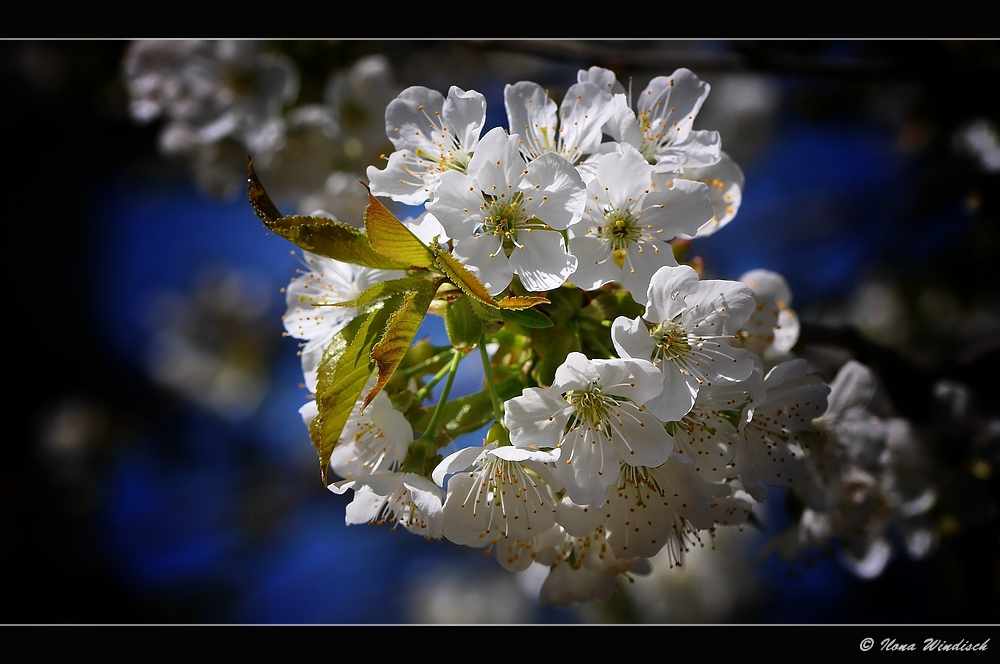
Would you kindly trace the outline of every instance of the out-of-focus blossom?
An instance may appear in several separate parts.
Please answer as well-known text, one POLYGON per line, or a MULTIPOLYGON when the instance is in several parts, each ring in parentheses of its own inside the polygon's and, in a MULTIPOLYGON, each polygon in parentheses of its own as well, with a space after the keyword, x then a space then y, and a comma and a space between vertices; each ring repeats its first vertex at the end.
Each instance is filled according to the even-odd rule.
POLYGON ((191 294, 164 292, 155 297, 150 307, 148 321, 153 334, 146 355, 146 361, 154 380, 176 391, 192 401, 229 419, 240 420, 252 414, 268 391, 268 368, 273 342, 264 335, 274 333, 262 324, 269 299, 257 277, 242 272, 207 269, 191 294))
MULTIPOLYGON (((181 127, 192 144, 208 144, 227 136, 233 136, 253 151, 267 149, 282 136, 284 129, 281 113, 283 107, 294 100, 298 93, 299 81, 297 69, 291 60, 283 56, 263 53, 259 42, 226 40, 216 41, 134 41, 124 61, 126 81, 130 92, 132 113, 137 120, 145 122, 163 115, 171 125, 181 127)), ((164 145, 168 152, 181 148, 183 143, 164 145)))
POLYGON ((982 169, 988 173, 1000 173, 1000 136, 995 125, 986 119, 980 118, 961 128, 955 135, 953 139, 953 148, 974 157, 982 169))
POLYGON ((937 536, 924 515, 935 503, 936 491, 928 473, 929 467, 921 441, 907 421, 899 418, 880 418, 867 409, 877 387, 874 373, 867 367, 853 360, 843 366, 831 386, 828 409, 820 420, 821 432, 808 443, 803 485, 796 488, 806 505, 797 523, 776 538, 762 550, 762 556, 774 550, 784 559, 792 559, 810 548, 836 545, 841 562, 858 577, 871 579, 879 576, 893 555, 895 537, 901 537, 909 554, 915 558, 923 558, 933 549, 937 536))

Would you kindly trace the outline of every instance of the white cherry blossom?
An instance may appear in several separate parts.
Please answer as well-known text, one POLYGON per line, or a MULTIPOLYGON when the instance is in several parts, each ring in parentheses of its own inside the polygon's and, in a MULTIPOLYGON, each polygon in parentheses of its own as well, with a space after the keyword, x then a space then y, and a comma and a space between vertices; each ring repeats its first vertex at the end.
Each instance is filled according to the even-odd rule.
POLYGON ((717 163, 705 166, 686 168, 676 174, 666 173, 658 173, 654 179, 657 184, 662 183, 667 184, 671 179, 675 182, 682 179, 705 183, 709 189, 709 198, 714 210, 713 218, 701 227, 693 237, 707 237, 722 229, 734 218, 742 202, 742 191, 745 179, 742 170, 726 152, 720 152, 720 158, 717 163))
POLYGON ((499 447, 493 444, 483 448, 467 448, 453 454, 441 462, 433 473, 435 481, 442 483, 446 474, 459 470, 447 481, 447 497, 444 504, 444 536, 454 543, 474 547, 496 547, 499 561, 507 568, 524 568, 531 562, 530 557, 520 559, 521 553, 535 536, 551 528, 555 524, 556 500, 545 478, 549 474, 536 459, 548 460, 548 456, 509 446, 499 447))
POLYGON ((731 221, 740 207, 744 177, 742 170, 722 149, 718 132, 692 130, 691 125, 710 91, 710 86, 685 69, 679 69, 669 77, 656 77, 637 98, 632 99, 631 84, 628 92, 612 71, 598 67, 578 72, 578 80, 594 82, 614 95, 614 109, 611 120, 605 124, 604 130, 619 142, 635 146, 655 168, 654 187, 668 187, 682 179, 704 183, 708 186, 714 214, 710 222, 703 225, 692 237, 703 237, 713 234, 731 221))
MULTIPOLYGON (((359 413, 362 399, 357 402, 331 455, 329 467, 339 477, 350 479, 382 471, 395 470, 405 459, 409 445, 413 439, 412 427, 403 414, 395 410, 385 392, 379 392, 363 413, 359 413)), ((310 400, 300 408, 300 414, 307 427, 318 414, 315 400, 310 400)), ((365 393, 375 385, 374 377, 366 387, 365 393)))
POLYGON ((653 167, 629 144, 619 144, 614 151, 597 158, 596 175, 587 186, 586 209, 583 221, 570 228, 570 250, 579 260, 579 265, 571 280, 580 288, 592 290, 612 281, 620 282, 640 304, 646 304, 646 293, 651 276, 662 266, 677 264, 669 241, 681 234, 693 235, 713 217, 707 185, 679 179, 672 188, 652 189, 653 167))
POLYGON ((655 555, 666 545, 682 546, 686 537, 715 526, 715 518, 711 509, 711 501, 716 497, 731 494, 729 487, 723 484, 711 484, 703 480, 694 472, 692 462, 679 455, 671 454, 665 463, 656 468, 622 465, 616 486, 608 491, 607 518, 605 525, 609 545, 616 556, 649 558, 655 555))
POLYGON ((797 315, 791 308, 792 294, 787 282, 780 274, 768 270, 758 269, 744 273, 738 280, 751 287, 756 303, 756 308, 739 334, 740 345, 759 355, 772 348, 779 353, 788 353, 797 342, 800 326, 797 315))
POLYGON ((631 320, 619 316, 612 325, 612 341, 620 357, 650 359, 661 373, 663 389, 659 395, 647 402, 650 412, 664 422, 679 420, 691 410, 702 386, 710 387, 718 381, 742 381, 749 377, 754 367, 749 351, 731 347, 727 341, 744 325, 755 305, 750 289, 742 283, 717 280, 700 281, 696 272, 688 266, 667 267, 654 273, 648 289, 648 302, 644 315, 631 320))
MULTIPOLYGON (((521 136, 519 147, 526 160, 531 161, 548 152, 553 152, 562 156, 572 165, 581 166, 587 156, 598 151, 602 141, 602 126, 611 116, 613 108, 611 95, 592 82, 586 81, 572 85, 566 92, 558 109, 546 90, 536 83, 522 81, 513 85, 505 86, 504 97, 510 131, 521 136)), ((590 169, 582 169, 581 174, 587 173, 590 169)))
POLYGON ((612 360, 590 360, 581 353, 573 352, 557 370, 550 388, 528 388, 507 403, 505 421, 515 446, 525 448, 558 448, 552 475, 565 487, 570 498, 577 504, 603 504, 608 487, 618 480, 619 464, 658 466, 665 461, 673 448, 673 441, 663 428, 641 405, 658 394, 660 383, 659 372, 648 361, 612 360))
POLYGON ((759 502, 768 495, 759 482, 774 486, 787 486, 797 488, 805 471, 803 459, 804 455, 799 436, 800 432, 809 429, 814 419, 820 417, 826 411, 829 388, 816 373, 809 373, 806 360, 798 359, 776 365, 764 378, 762 387, 766 395, 762 400, 758 398, 749 410, 749 416, 741 425, 741 442, 738 453, 738 470, 746 490, 759 502))
POLYGON ((389 157, 387 167, 381 171, 370 165, 367 170, 373 195, 388 196, 397 201, 411 205, 420 205, 433 197, 444 173, 453 170, 464 173, 477 147, 486 116, 486 101, 482 94, 452 86, 446 98, 438 92, 421 86, 412 86, 403 91, 386 108, 386 134, 396 149, 389 157))
POLYGON ((604 129, 617 141, 631 144, 660 172, 679 172, 687 168, 709 166, 720 161, 720 140, 718 132, 693 129, 693 122, 710 91, 710 86, 687 69, 678 69, 669 76, 658 76, 652 79, 644 90, 635 98, 616 80, 613 72, 597 67, 578 71, 578 82, 590 81, 606 89, 614 95, 614 110, 604 129))
POLYGON ((518 151, 518 135, 508 135, 499 127, 486 134, 468 165, 468 175, 452 170, 441 175, 436 198, 426 206, 456 242, 453 254, 476 272, 491 294, 503 293, 516 273, 525 289, 536 292, 551 290, 563 284, 577 267, 577 259, 567 252, 561 232, 582 218, 585 191, 581 177, 566 160, 553 153, 545 153, 527 165, 518 151))
POLYGON ((593 532, 578 536, 573 536, 561 528, 554 528, 536 538, 534 561, 551 568, 539 592, 539 602, 554 606, 565 606, 573 603, 608 599, 618 589, 618 576, 624 574, 647 574, 652 570, 647 560, 636 557, 620 558, 611 551, 603 527, 599 525, 593 532))
MULTIPOLYGON (((323 352, 334 336, 358 314, 354 308, 330 306, 335 303, 348 302, 357 298, 361 292, 375 283, 405 276, 405 271, 381 270, 341 262, 303 251, 306 264, 310 271, 292 279, 286 290, 286 312, 282 319, 287 332, 290 336, 307 341, 301 352, 302 366, 306 384, 310 391, 315 392, 318 380, 317 371, 323 352)), ((325 216, 320 211, 317 216, 325 216)))
POLYGON ((429 480, 414 473, 403 473, 384 470, 352 480, 346 480, 332 484, 328 487, 333 493, 341 494, 352 488, 355 492, 353 501, 347 507, 345 520, 348 525, 372 523, 379 525, 387 523, 402 525, 409 531, 429 539, 441 539, 444 521, 442 509, 443 492, 429 480))

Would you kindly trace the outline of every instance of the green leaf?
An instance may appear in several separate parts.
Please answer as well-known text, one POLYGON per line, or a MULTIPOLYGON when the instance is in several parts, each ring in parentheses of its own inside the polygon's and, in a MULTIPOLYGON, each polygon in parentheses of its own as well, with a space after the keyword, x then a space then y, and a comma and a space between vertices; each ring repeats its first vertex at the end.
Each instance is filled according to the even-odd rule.
POLYGON ((430 268, 435 264, 431 250, 404 225, 372 194, 368 185, 362 182, 368 191, 369 201, 364 213, 364 225, 373 248, 380 253, 415 267, 430 268))
POLYGON ((319 454, 321 473, 325 484, 330 458, 350 415, 373 371, 371 356, 372 350, 381 337, 391 314, 398 308, 402 298, 396 295, 397 302, 386 300, 361 313, 343 329, 334 336, 324 353, 318 369, 318 384, 315 396, 319 413, 310 426, 311 439, 319 454))
POLYGON ((445 318, 445 324, 449 339, 455 348, 467 352, 476 346, 483 331, 483 321, 473 310, 470 298, 464 296, 460 296, 448 303, 445 318))
POLYGON ((443 279, 431 280, 425 277, 406 277, 377 283, 367 288, 354 300, 336 303, 331 306, 346 307, 359 307, 396 295, 415 290, 422 290, 427 287, 423 284, 431 284, 436 292, 438 285, 444 281, 443 279))
POLYGON ((430 249, 437 265, 451 281, 469 296, 485 307, 495 310, 499 308, 492 296, 481 281, 439 243, 433 242, 430 249))
POLYGON ((503 319, 523 326, 529 328, 547 328, 553 326, 553 322, 541 312, 533 309, 515 310, 501 309, 500 314, 503 319))
POLYGON ((322 256, 344 262, 380 269, 407 269, 411 265, 390 258, 373 249, 364 233, 349 225, 321 217, 299 216, 282 217, 271 230, 306 250, 322 256))
POLYGON ((482 304, 474 298, 470 297, 468 300, 473 311, 476 315, 484 321, 502 321, 501 310, 498 308, 493 308, 482 304))
MULTIPOLYGON (((460 436, 477 430, 494 420, 491 398, 488 391, 484 390, 473 394, 449 401, 444 406, 442 417, 434 442, 440 448, 460 436)), ((503 402, 521 394, 523 383, 518 377, 512 377, 498 383, 497 388, 499 397, 503 402)), ((429 426, 433 412, 433 408, 422 413, 412 424, 415 431, 423 431, 429 426)))
POLYGON ((428 279, 420 279, 416 287, 403 295, 402 304, 388 317, 383 334, 371 352, 371 360, 375 363, 378 373, 377 383, 364 399, 361 408, 362 412, 387 383, 410 347, 437 289, 437 283, 428 279))
POLYGON ((259 180, 252 166, 252 159, 248 156, 247 162, 248 174, 248 199, 258 217, 270 228, 270 224, 284 216, 278 209, 266 192, 259 180))
POLYGON ((549 298, 542 296, 508 296, 497 302, 497 306, 502 309, 515 310, 522 310, 529 309, 539 304, 546 304, 550 302, 549 298))
POLYGON ((380 269, 408 269, 410 264, 390 258, 373 249, 367 237, 359 230, 347 224, 320 217, 296 215, 284 216, 270 199, 253 170, 252 162, 248 157, 248 198, 256 213, 268 229, 312 253, 344 262, 380 269))

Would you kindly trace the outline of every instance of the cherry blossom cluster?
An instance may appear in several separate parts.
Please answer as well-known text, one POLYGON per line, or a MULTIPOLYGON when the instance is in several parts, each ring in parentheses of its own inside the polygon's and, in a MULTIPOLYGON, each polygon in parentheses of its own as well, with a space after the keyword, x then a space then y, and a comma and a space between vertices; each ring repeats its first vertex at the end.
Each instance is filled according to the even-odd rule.
MULTIPOLYGON (((556 100, 539 84, 521 81, 504 89, 508 126, 486 130, 486 99, 475 90, 407 88, 385 110, 385 132, 395 148, 383 168, 368 167, 371 195, 425 208, 424 215, 401 223, 432 259, 397 270, 355 264, 306 250, 306 270, 287 287, 286 331, 301 341, 305 385, 317 395, 338 389, 347 344, 379 315, 376 300, 396 297, 428 268, 437 289, 427 311, 444 317, 452 348, 413 345, 391 373, 373 352, 369 378, 327 459, 334 493, 354 492, 347 523, 393 523, 417 534, 484 550, 513 572, 538 564, 550 568, 539 599, 551 605, 608 598, 623 575, 648 573, 654 556, 678 566, 689 548, 709 544, 716 528, 745 525, 771 486, 791 489, 808 505, 798 525, 775 544, 783 556, 838 538, 859 575, 877 575, 888 558, 886 523, 909 524, 934 502, 927 484, 903 487, 897 463, 906 458, 892 424, 880 422, 876 434, 863 418, 861 365, 849 364, 831 386, 791 353, 800 331, 786 280, 771 271, 755 270, 734 281, 703 278, 701 264, 683 262, 686 247, 726 226, 738 212, 744 181, 740 169, 721 149, 719 133, 693 128, 710 87, 685 68, 654 79, 636 96, 608 69, 590 67, 556 100), (457 366, 467 355, 480 355, 486 373, 483 393, 447 401, 457 366), (482 444, 437 454, 471 422, 487 433, 482 444), (499 307, 515 301, 533 304, 515 316, 499 307), (437 404, 423 405, 443 379, 437 404)), ((300 414, 322 450, 323 409, 316 400, 305 403, 300 414)), ((929 551, 932 536, 914 524, 911 552, 929 551)))

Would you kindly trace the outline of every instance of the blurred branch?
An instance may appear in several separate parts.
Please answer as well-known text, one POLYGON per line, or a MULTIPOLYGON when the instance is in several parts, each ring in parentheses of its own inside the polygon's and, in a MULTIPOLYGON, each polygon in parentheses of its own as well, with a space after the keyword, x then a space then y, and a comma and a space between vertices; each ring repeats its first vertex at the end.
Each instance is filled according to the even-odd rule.
POLYGON ((1000 51, 995 43, 972 41, 861 41, 859 50, 869 50, 869 55, 836 57, 825 51, 830 42, 818 41, 751 40, 682 40, 674 42, 675 46, 663 48, 669 42, 641 41, 534 40, 471 40, 474 47, 536 56, 572 64, 584 61, 614 70, 648 70, 660 73, 684 67, 700 71, 753 72, 826 78, 883 78, 904 79, 937 75, 943 72, 970 74, 1000 73, 1000 51), (719 48, 712 50, 697 47, 705 43, 717 44, 719 48))

